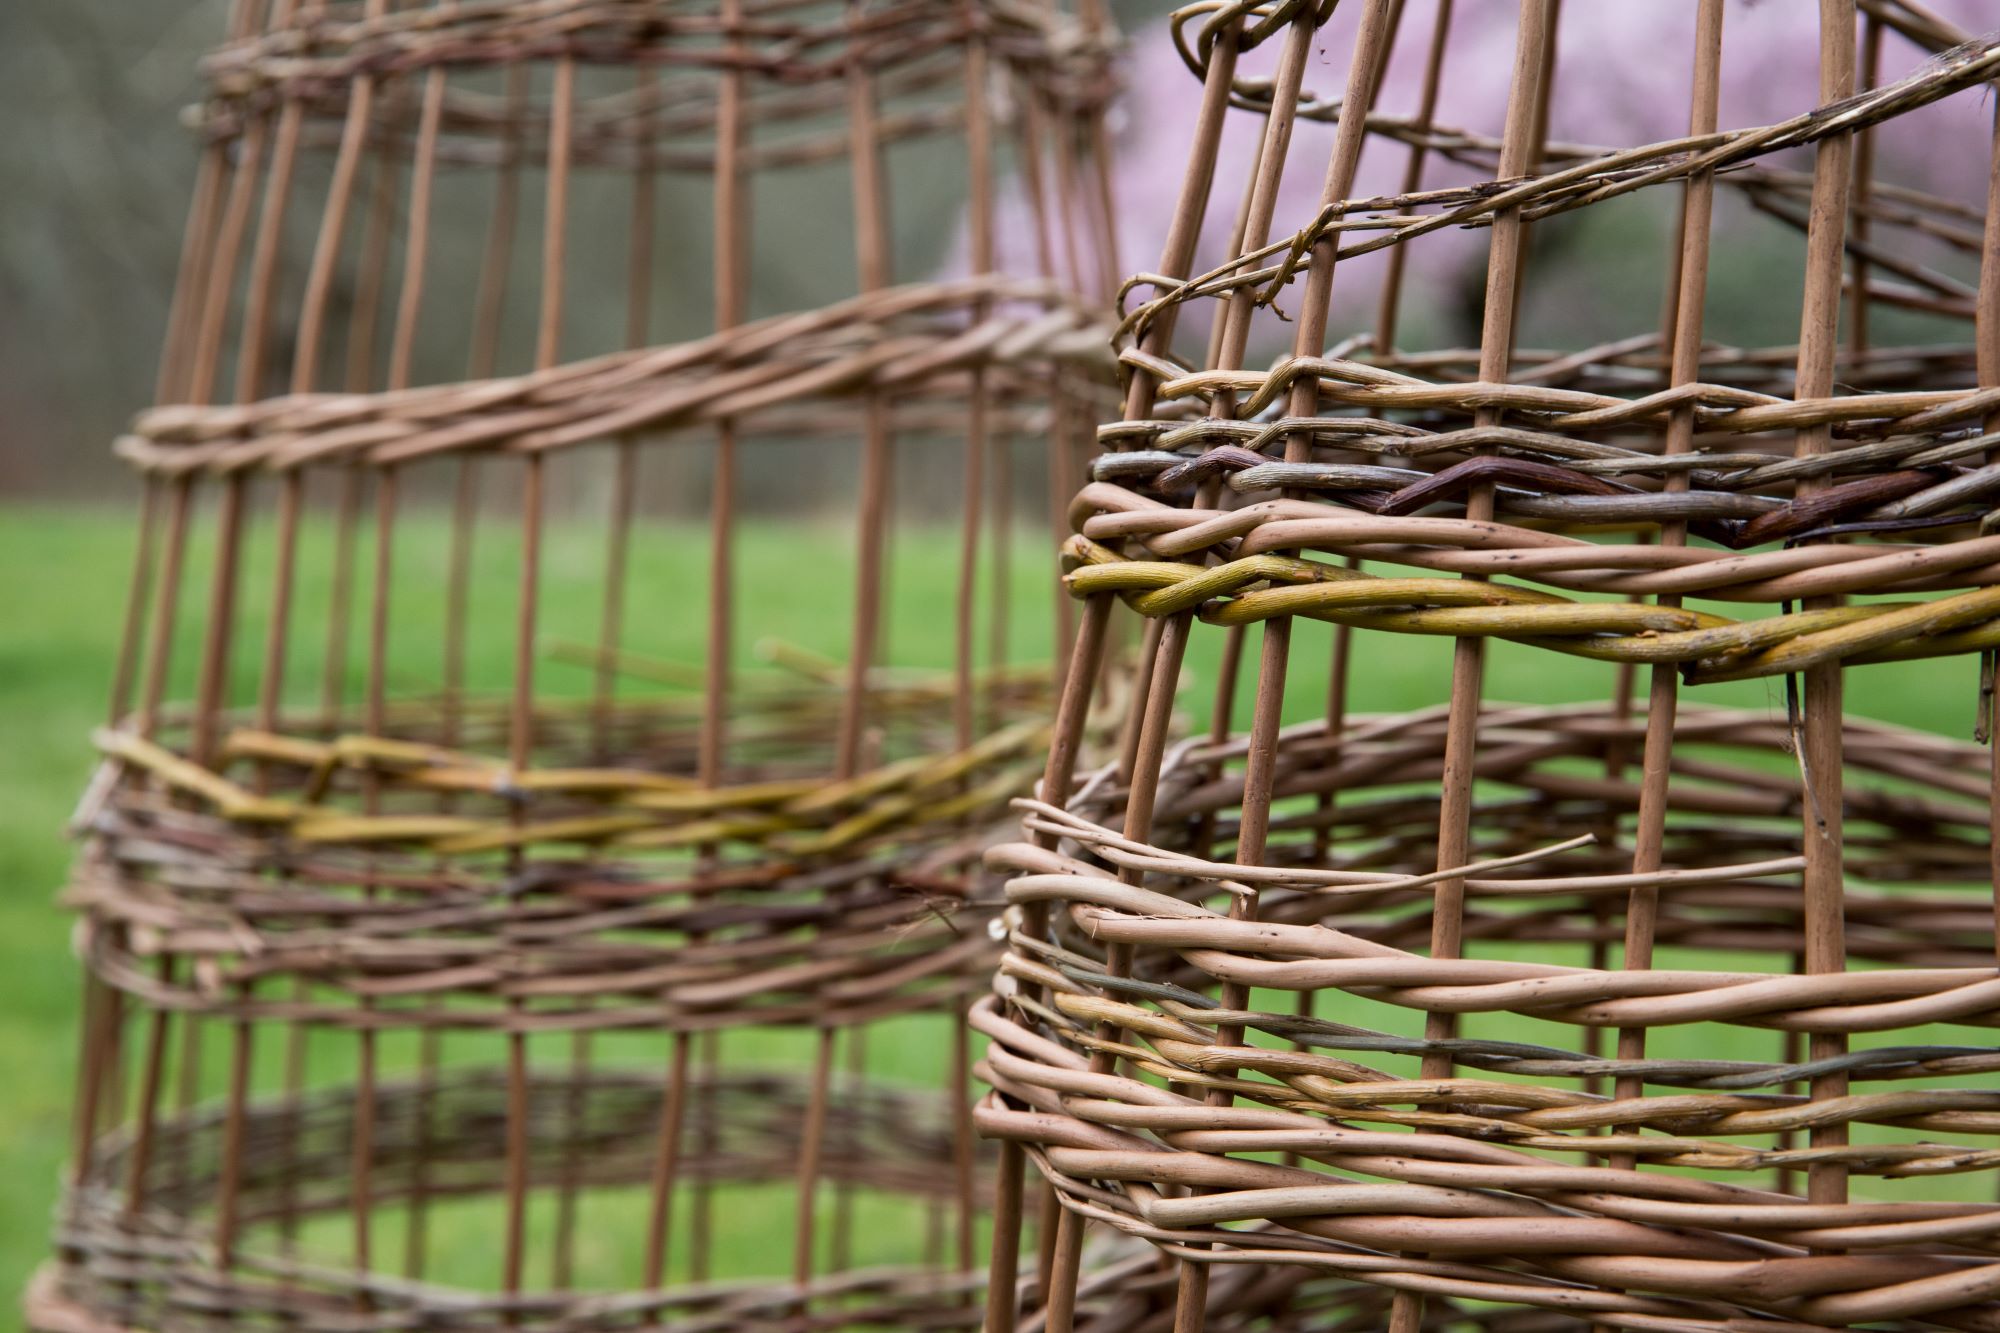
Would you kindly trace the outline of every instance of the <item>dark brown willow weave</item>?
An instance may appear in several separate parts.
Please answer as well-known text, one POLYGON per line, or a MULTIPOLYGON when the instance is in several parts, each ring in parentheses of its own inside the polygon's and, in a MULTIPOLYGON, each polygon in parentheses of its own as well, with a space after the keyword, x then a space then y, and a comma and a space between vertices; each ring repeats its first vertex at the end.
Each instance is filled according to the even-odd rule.
POLYGON ((1110 272, 1099 122, 1110 34, 1093 5, 645 0, 609 4, 239 0, 195 120, 204 144, 155 407, 118 446, 146 480, 124 650, 69 896, 89 979, 72 1185, 29 1317, 45 1328, 766 1328, 779 1321, 963 1327, 974 1320, 975 1172, 960 1014, 993 965, 995 891, 976 882, 977 854, 1041 764, 1047 675, 1012 660, 1006 554, 1014 495, 1045 480, 1059 507, 1111 372, 1088 301, 1110 272), (947 610, 957 654, 933 670, 887 667, 890 532, 958 572, 947 610), (821 511, 852 517, 851 558, 809 525, 775 572, 735 568, 744 514, 804 457, 821 511), (604 544, 588 608, 542 596, 547 566, 585 526, 604 544), (909 458, 963 484, 963 507, 905 524, 891 496, 909 458), (658 554, 639 493, 709 518, 708 561, 658 554), (842 662, 788 641, 786 616, 807 600, 853 608, 842 662), (1027 198, 1029 271, 996 272, 995 216, 1007 190, 1027 198), (943 217, 898 211, 898 183, 922 172, 952 183, 943 217), (768 664, 732 660, 745 633, 778 636, 768 664), (476 576, 506 566, 504 605, 476 576))
MULTIPOLYGON (((1504 127, 1433 124, 1438 86, 1457 61, 1504 57, 1457 47, 1442 4, 1415 115, 1372 110, 1404 6, 1351 0, 1352 42, 1329 35, 1327 4, 1209 4, 1174 15, 1203 100, 1179 211, 1158 273, 1133 280, 1120 340, 1127 397, 1070 515, 1067 586, 1085 608, 1040 799, 1024 802, 1026 839, 989 855, 1009 880, 1009 953, 973 1024, 989 1037, 979 1128, 1002 1143, 988 1331, 1075 1327, 1087 1230, 1146 1238, 1176 1273, 1179 1333, 1229 1306, 1208 1289, 1243 1268, 1295 1275, 1297 1301, 1374 1293, 1350 1328, 1597 1327, 1660 1330, 2000 1328, 2000 1118, 1992 756, 1986 748, 1858 720, 1842 708, 1848 666, 1962 653, 1967 718, 1992 729, 2000 548, 1988 509, 2000 470, 2000 203, 1977 211, 1874 179, 1873 128, 1949 97, 1992 98, 2000 48, 1897 0, 1818 4, 1819 101, 1777 126, 1717 130, 1725 5, 1700 0, 1691 51, 1601 50, 1603 62, 1687 61, 1693 69, 1686 138, 1621 149, 1545 145, 1558 5, 1522 0, 1504 127), (1664 323, 1580 353, 1515 351, 1517 298, 1562 258, 1529 246, 1555 216, 1630 195, 1665 213, 1672 239, 1664 323), (1751 351, 1703 342, 1715 202, 1732 188, 1786 192, 1805 270, 1797 345, 1751 351), (1427 233, 1481 226, 1490 246, 1478 347, 1410 352, 1393 339, 1402 271, 1425 263, 1427 233), (1144 616, 1148 654, 1119 762, 1086 771, 1076 756, 1106 629, 1120 603, 1144 616), (1483 698, 1490 640, 1604 661, 1603 702, 1524 708, 1483 698), (1402 716, 1356 715, 1347 691, 1394 635, 1445 635, 1430 708, 1402 716), (1319 214, 1274 218, 1293 124, 1338 121, 1319 214), (1175 739, 1172 698, 1200 625, 1226 626, 1212 729, 1175 739), (1327 347, 1351 264, 1384 249, 1390 266, 1374 329, 1327 347), (1242 189, 1234 262, 1191 274, 1211 184, 1242 189), (1904 301, 1957 324, 1932 346, 1875 346, 1866 317, 1904 301), (1022 1169, 1031 1159, 1060 1215, 1023 1258, 1022 1169), (1405 156, 1401 196, 1349 198, 1363 152, 1405 156), (1292 349, 1264 370, 1244 366, 1252 327, 1275 301, 1292 349), (1703 685, 1770 679, 1765 709, 1700 704, 1703 685), (1214 160, 1226 116, 1262 122, 1254 161, 1214 160), (1304 619, 1332 625, 1332 657, 1303 660, 1304 619), (1176 321, 1210 301, 1206 344, 1175 340, 1176 321), (1247 732, 1232 729, 1239 669, 1255 683, 1247 732), (1441 157, 1485 181, 1426 190, 1441 157), (1880 59, 1918 45, 1910 76, 1877 82, 1880 59), (1240 74, 1239 56, 1278 46, 1270 76, 1240 74), (1305 84, 1325 68, 1348 70, 1339 100, 1305 84), (1038 1287, 1026 1325, 1013 1298, 1025 1267, 1038 1287)), ((1945 145, 2000 200, 2000 138, 1945 145)))

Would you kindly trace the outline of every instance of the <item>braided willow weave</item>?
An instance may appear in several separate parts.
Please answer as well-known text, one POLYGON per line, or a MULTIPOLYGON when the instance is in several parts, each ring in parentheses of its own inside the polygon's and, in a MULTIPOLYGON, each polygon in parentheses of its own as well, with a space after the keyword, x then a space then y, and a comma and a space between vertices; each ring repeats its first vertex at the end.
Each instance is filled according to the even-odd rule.
MULTIPOLYGON (((355 1112, 350 1089, 252 1106, 240 1129, 242 1219, 274 1243, 225 1275, 209 1268, 196 1218, 219 1186, 225 1122, 217 1107, 161 1122, 139 1172, 147 1182, 148 1210, 137 1220, 121 1216, 135 1170, 135 1143, 123 1138, 107 1142, 59 1233, 59 1242, 92 1254, 85 1287, 59 1292, 46 1276, 28 1296, 36 1325, 60 1331, 134 1327, 134 1288, 168 1290, 182 1315, 234 1308, 259 1319, 278 1313, 304 1327, 351 1327, 356 1303, 366 1303, 370 1327, 392 1330, 518 1326, 531 1329, 620 1329, 651 1324, 698 1330, 788 1326, 804 1306, 815 1326, 978 1328, 978 1279, 968 1275, 869 1267, 817 1277, 804 1292, 738 1279, 633 1293, 536 1293, 512 1298, 449 1293, 389 1272, 360 1272, 306 1263, 294 1249, 299 1232, 354 1206, 348 1144, 355 1112)), ((375 1094, 372 1184, 378 1202, 439 1209, 501 1191, 511 1091, 505 1070, 466 1068, 423 1082, 381 1084, 375 1094)), ((634 1193, 650 1183, 663 1088, 654 1076, 599 1070, 582 1079, 536 1077, 520 1105, 530 1130, 529 1178, 537 1187, 634 1193)), ((953 1201, 954 1134, 941 1102, 919 1093, 880 1086, 852 1091, 825 1139, 823 1169, 827 1180, 901 1195, 935 1217, 953 1201)), ((810 1091, 801 1077, 737 1073, 690 1081, 689 1120, 710 1146, 685 1166, 691 1186, 717 1189, 788 1181, 794 1165, 796 1128, 810 1091)), ((1160 1330, 1173 1287, 1150 1257, 1127 1248, 1095 1255, 1083 1326, 1096 1332, 1160 1330)), ((1261 1319, 1380 1315, 1367 1293, 1302 1291, 1296 1276, 1246 1273, 1226 1287, 1235 1327, 1269 1326, 1261 1319)))
MULTIPOLYGON (((1061 598, 1025 620, 1009 590, 1017 501, 1044 488, 1059 515, 1113 377, 1099 305, 1112 275, 1101 125, 1111 38, 1099 5, 768 0, 239 0, 192 122, 203 148, 157 395, 117 447, 146 484, 124 648, 69 889, 88 986, 73 1179, 29 1316, 42 1329, 970 1327, 979 1189, 960 1018, 998 956, 998 889, 977 868, 1047 751, 1048 671, 1023 663, 1023 623, 1070 633, 1061 598), (913 617, 944 627, 928 665, 890 664, 913 617), (851 612, 838 643, 816 639, 811 612, 851 612), (889 578, 891 532, 905 560, 945 580, 889 578), (1002 265, 1002 209, 1026 222, 1002 265)), ((1158 1314, 1111 1278, 1085 1304, 1122 1329, 1158 1314)))
POLYGON ((1258 1271, 1284 1293, 1266 1328, 2000 1329, 2000 1069, 1992 686, 2000 623, 2000 209, 1913 188, 1875 141, 1882 126, 1941 127, 1933 149, 2000 202, 2000 137, 1940 115, 1993 92, 2000 45, 1902 0, 1818 4, 1819 93, 1777 124, 1720 129, 1727 70, 1762 79, 1781 53, 1728 45, 1724 0, 1684 6, 1688 48, 1577 49, 1554 0, 1521 0, 1504 123, 1444 127, 1439 92, 1460 71, 1510 59, 1455 30, 1449 3, 1190 5, 1170 21, 1201 105, 1161 266, 1128 282, 1118 339, 1127 393, 1069 515, 1064 584, 1085 609, 1040 792, 1021 807, 1025 839, 988 853, 1008 881, 1007 956, 972 1025, 989 1038, 978 1126, 1001 1145, 987 1331, 1077 1328, 1096 1233, 1143 1238, 1175 1277, 1176 1333, 1218 1326, 1220 1288, 1258 1271), (1515 347, 1539 289, 1566 281, 1581 228, 1624 217, 1614 276, 1656 274, 1666 307, 1570 312, 1623 333, 1594 346, 1515 347), (1845 707, 1845 682, 1918 680, 1869 664, 1956 656, 1972 743, 1862 720, 1845 707), (1691 70, 1684 136, 1648 145, 1565 143, 1608 83, 1662 59, 1691 70), (1767 348, 1711 333, 1713 259, 1761 244, 1773 303, 1798 302, 1798 343, 1767 348), (1117 761, 1087 768, 1078 756, 1105 645, 1125 607, 1144 623, 1144 657, 1117 761), (1449 313, 1404 309, 1405 274, 1440 268, 1465 227, 1487 246, 1475 347, 1442 342, 1449 313), (1513 706, 1484 698, 1489 654, 1583 685, 1585 701, 1513 706), (1179 731, 1173 702, 1190 658, 1220 667, 1207 727, 1179 731), (1057 1220, 1023 1250, 1024 1171, 1053 1188, 1057 1220), (1354 198, 1357 164, 1376 153, 1404 164, 1401 194, 1354 198), (1317 213, 1282 213, 1284 174, 1325 168, 1317 213), (1408 714, 1362 713, 1361 684, 1428 704, 1408 714), (1310 124, 1329 121, 1331 161, 1292 160, 1310 124), (1255 121, 1252 156, 1217 155, 1226 124, 1255 121), (1225 260, 1195 262, 1206 219, 1230 231, 1225 260), (1633 241, 1647 213, 1671 243, 1664 264, 1633 241), (1020 1272, 1047 1279, 1017 1304, 1020 1272))

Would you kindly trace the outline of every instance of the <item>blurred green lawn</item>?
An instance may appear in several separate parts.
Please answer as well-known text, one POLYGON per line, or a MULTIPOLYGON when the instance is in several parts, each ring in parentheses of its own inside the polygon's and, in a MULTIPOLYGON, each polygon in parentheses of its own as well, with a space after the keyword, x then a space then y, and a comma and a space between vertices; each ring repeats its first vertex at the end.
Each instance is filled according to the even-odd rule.
MULTIPOLYGON (((79 985, 66 940, 68 922, 51 906, 70 854, 60 832, 90 767, 89 733, 102 719, 134 535, 129 510, 0 508, 0 567, 10 574, 0 609, 0 972, 0 1129, 0 1292, 16 1291, 41 1256, 66 1141, 79 985)), ((845 654, 853 540, 845 528, 768 522, 746 525, 739 544, 739 586, 761 590, 738 645, 747 661, 756 638, 779 628, 799 646, 837 657, 845 654)), ((705 533, 692 525, 643 527, 633 558, 637 586, 668 589, 654 604, 636 599, 629 613, 634 648, 687 661, 699 660, 705 533)), ((886 630, 890 659, 900 664, 945 665, 950 659, 956 540, 940 529, 899 532, 892 552, 893 615, 886 630)), ((1963 737, 1971 732, 1978 665, 1959 659, 1870 668, 1850 675, 1851 711, 1963 737)), ((1357 640, 1353 703, 1362 712, 1425 706, 1441 699, 1451 651, 1448 640, 1366 634, 1357 640)), ((597 526, 557 523, 549 533, 542 596, 548 637, 588 640, 596 623, 602 536, 597 526)), ((1495 645, 1488 674, 1488 698, 1551 703, 1599 698, 1610 687, 1611 667, 1509 645, 1495 645)), ((413 512, 397 537, 407 575, 395 598, 398 642, 435 645, 444 523, 433 513, 413 512)), ((482 537, 473 599, 490 631, 475 644, 474 683, 505 683, 515 567, 509 543, 482 537)), ((1015 540, 1010 648, 1014 659, 1045 659, 1052 630, 1047 602, 1050 543, 1046 532, 1026 531, 1015 540)), ((1309 717, 1322 693, 1329 632, 1309 625, 1299 633, 1287 713, 1309 717)), ((1780 682, 1749 682, 1689 692, 1693 698, 1783 713, 1780 682)), ((1198 713, 1209 695, 1221 634, 1206 631, 1191 649, 1187 703, 1198 713)), ((872 1061, 915 1071, 937 1063, 905 1051, 872 1061)), ((551 686, 583 687, 585 672, 549 664, 551 686)), ((253 577, 244 610, 250 645, 261 610, 253 577)), ((298 661, 318 655, 317 627, 301 625, 298 661)), ((186 595, 198 597, 204 563, 196 552, 186 595)), ((254 571, 269 533, 253 534, 246 555, 254 571)), ((767 1047, 780 1060, 801 1048, 783 1040, 767 1047)), ((308 565, 301 605, 312 605, 314 570, 308 565)), ((769 1272, 768 1254, 751 1253, 746 1264, 769 1272)), ((12 1299, 0 1296, 1 1323, 12 1319, 12 1299)), ((246 681, 253 655, 246 651, 237 681, 246 681)), ((1535 1039, 1523 1026, 1508 1035, 1535 1039)))

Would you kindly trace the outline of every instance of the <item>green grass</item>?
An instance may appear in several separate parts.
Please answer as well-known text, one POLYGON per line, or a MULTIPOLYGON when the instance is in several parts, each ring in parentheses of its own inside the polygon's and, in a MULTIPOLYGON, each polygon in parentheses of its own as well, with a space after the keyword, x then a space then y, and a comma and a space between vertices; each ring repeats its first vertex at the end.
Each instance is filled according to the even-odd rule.
MULTIPOLYGON (((131 551, 132 525, 125 511, 13 509, 0 509, 0 565, 11 579, 0 603, 0 1000, 0 1068, 12 1073, 0 1095, 0 1291, 17 1289, 41 1257, 67 1136, 79 981, 66 939, 70 923, 52 904, 70 854, 61 830, 90 767, 89 731, 102 722, 131 551)), ((746 526, 739 544, 739 586, 758 593, 739 621, 739 656, 749 661, 760 638, 777 634, 816 653, 845 656, 853 556, 846 528, 768 522, 746 526)), ((647 526, 635 547, 628 641, 636 651, 697 661, 706 612, 702 578, 706 534, 692 526, 647 526)), ((950 662, 957 547, 947 532, 900 533, 892 557, 888 655, 896 663, 942 666, 950 662)), ((416 510, 398 530, 391 685, 420 689, 436 680, 446 527, 434 513, 416 510)), ((1870 668, 1850 676, 1851 711, 1961 737, 1970 732, 1977 690, 1977 663, 1959 659, 1870 668)), ((1363 711, 1413 708, 1440 700, 1449 667, 1449 641, 1386 635, 1358 636, 1353 705, 1363 711)), ((546 639, 589 640, 597 624, 602 535, 588 523, 560 523, 548 533, 541 608, 546 639)), ((1487 697, 1549 704, 1600 698, 1609 686, 1612 668, 1502 643, 1492 649, 1487 697)), ((510 541, 481 538, 472 597, 481 631, 472 647, 473 684, 498 688, 508 681, 517 560, 510 541)), ((1051 637, 1046 533, 1022 532, 1013 559, 1017 606, 1007 629, 1013 659, 1045 659, 1051 637)), ((1299 630, 1286 711, 1294 719, 1312 716, 1323 691, 1328 631, 1308 624, 1299 630)), ((245 586, 236 696, 245 697, 258 658, 265 591, 254 576, 245 586)), ((293 694, 310 698, 319 681, 327 642, 323 624, 301 623, 291 658, 293 694)), ((1222 635, 1198 629, 1189 662, 1189 711, 1205 711, 1222 635)), ((1782 685, 1752 682, 1689 691, 1692 698, 1783 713, 1782 685)), ((308 533, 299 604, 323 604, 329 532, 321 522, 308 533)), ((891 1073, 937 1067, 927 1053, 894 1043, 874 1059, 891 1073)), ((588 673, 553 663, 540 667, 551 690, 582 692, 588 673)), ((179 646, 172 698, 187 694, 197 641, 190 633, 179 646)), ((245 568, 267 570, 270 532, 259 526, 249 533, 245 568)), ((193 603, 206 585, 207 551, 191 555, 186 594, 193 603)), ((758 1237, 736 1236, 749 1268, 783 1266, 758 1263, 758 1237)), ((360 643, 349 650, 349 688, 359 679, 360 643)), ((795 1048, 787 1039, 764 1048, 780 1059, 795 1048)))
MULTIPOLYGON (((74 1059, 78 978, 67 943, 68 920, 51 905, 70 854, 61 832, 89 765, 88 730, 101 722, 111 663, 107 653, 119 600, 122 524, 101 514, 0 512, 0 549, 22 572, 0 599, 0 856, 0 1067, 12 1072, 0 1094, 0 1172, 8 1186, 0 1195, 0 1287, 15 1292, 43 1253, 59 1165, 66 1152, 66 1126, 74 1059)), ((11 1294, 0 1307, 0 1323, 13 1319, 11 1294)))

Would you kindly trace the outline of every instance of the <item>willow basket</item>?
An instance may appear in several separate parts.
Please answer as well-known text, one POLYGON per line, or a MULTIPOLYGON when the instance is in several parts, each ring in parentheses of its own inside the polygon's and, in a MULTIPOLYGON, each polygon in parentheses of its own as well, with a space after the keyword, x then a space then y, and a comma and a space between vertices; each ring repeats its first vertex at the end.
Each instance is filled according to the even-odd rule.
POLYGON ((69 893, 88 982, 72 1184, 29 1316, 41 1328, 965 1326, 974 1312, 977 1184, 958 1017, 992 964, 997 894, 977 859, 1045 746, 1047 675, 1023 641, 1068 634, 1064 609, 1010 592, 1018 509, 1075 489, 1080 441, 1111 380, 1093 294, 1110 273, 1099 125, 1110 36, 1096 9, 973 4, 242 2, 191 118, 203 148, 156 401, 117 446, 145 481, 124 647, 69 893), (942 623, 928 666, 893 666, 891 637, 942 623), (888 579, 891 534, 925 557, 911 588, 888 579), (1007 208, 1042 242, 1004 256, 994 235, 1007 208), (845 631, 823 638, 824 605, 848 612, 845 631))
MULTIPOLYGON (((1990 119, 1963 113, 2000 68, 2000 43, 1893 0, 1818 5, 1818 86, 1776 123, 1717 129, 1729 77, 1776 80, 1782 50, 1728 42, 1721 0, 1677 7, 1682 47, 1605 41, 1620 22, 1651 34, 1640 5, 1584 16, 1525 0, 1503 51, 1470 39, 1493 14, 1382 3, 1195 5, 1170 22, 1202 97, 1163 262, 1128 284, 1119 342, 1127 396, 1070 516, 1065 583, 1084 611, 1050 760, 1020 841, 990 855, 1007 874, 1009 953, 973 1024, 990 1038, 978 1124, 1002 1145, 987 1329, 1072 1328, 1086 1232, 1143 1237, 1176 1269, 1178 1333, 1221 1313, 1210 1287, 1247 1268, 1381 1301, 1349 1326, 1688 1329, 2000 1327, 1995 944, 1991 657, 2000 637, 1990 502, 2000 373, 2000 223, 1990 208, 1910 184, 1912 134, 1983 183, 1996 159, 1990 119), (1143 619, 1147 654, 1117 762, 1076 758, 1106 628, 1129 609, 1143 619), (1725 245, 1765 244, 1767 300, 1797 304, 1795 345, 1736 346, 1707 323, 1725 245), (1653 143, 1569 142, 1608 88, 1678 61, 1685 133, 1653 143), (1456 228, 1475 228, 1483 256, 1477 345, 1427 342, 1405 299, 1414 276, 1451 265, 1456 228), (1956 682, 1971 743, 1862 720, 1842 692, 1858 681, 1956 682), (1662 262, 1627 245, 1589 274, 1665 289, 1664 318, 1576 287, 1582 229, 1646 215, 1672 241, 1662 262), (1561 655, 1605 663, 1582 699, 1527 708, 1485 698, 1489 656, 1526 678, 1561 655), (1552 288, 1615 335, 1591 346, 1516 347, 1526 311, 1552 288), (1493 124, 1450 124, 1438 97, 1512 60, 1507 103, 1493 124), (1220 668, 1207 729, 1177 728, 1171 705, 1192 654, 1220 668), (1325 121, 1319 203, 1284 211, 1298 143, 1325 121), (1051 1184, 1058 1221, 1023 1247, 1023 1169, 1051 1184), (1350 701, 1361 680, 1429 706, 1365 716, 1350 701), (1382 154, 1402 165, 1400 193, 1360 190, 1357 166, 1382 154), (1197 258, 1207 215, 1231 238, 1221 262, 1197 258), (1753 236, 1720 207, 1729 198, 1767 214, 1753 236), (1922 678, 1873 663, 1956 657, 1922 678), (1044 1275, 1020 1308, 1019 1272, 1044 1275)), ((1280 1308, 1271 1327, 1321 1326, 1280 1308)))

